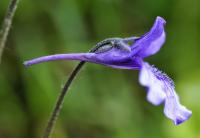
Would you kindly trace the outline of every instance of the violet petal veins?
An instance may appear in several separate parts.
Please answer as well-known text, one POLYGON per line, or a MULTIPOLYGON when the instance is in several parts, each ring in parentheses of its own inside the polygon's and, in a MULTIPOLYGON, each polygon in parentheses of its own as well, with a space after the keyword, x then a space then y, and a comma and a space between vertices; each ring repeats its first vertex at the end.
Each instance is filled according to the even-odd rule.
POLYGON ((143 61, 143 59, 154 54, 158 52, 164 43, 166 35, 164 29, 166 22, 162 17, 157 17, 152 27, 149 32, 140 37, 120 38, 113 38, 107 39, 101 42, 96 45, 96 52, 64 54, 58 54, 41 57, 30 60, 24 62, 24 65, 27 66, 44 62, 58 60, 76 60, 90 62, 107 66, 114 68, 123 69, 140 70, 139 79, 140 84, 148 88, 147 95, 147 100, 151 103, 155 105, 160 105, 158 104, 164 103, 164 113, 166 117, 172 120, 177 125, 187 120, 192 114, 190 110, 183 106, 179 103, 179 99, 175 91, 173 81, 165 74, 160 71, 156 68, 143 61))

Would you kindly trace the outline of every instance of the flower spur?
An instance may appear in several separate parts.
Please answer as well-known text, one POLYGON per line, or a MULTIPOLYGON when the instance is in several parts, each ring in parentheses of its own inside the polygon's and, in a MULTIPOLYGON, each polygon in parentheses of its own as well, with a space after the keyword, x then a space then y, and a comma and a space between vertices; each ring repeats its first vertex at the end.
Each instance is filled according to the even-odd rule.
POLYGON ((152 27, 149 32, 140 37, 120 38, 112 38, 106 39, 98 43, 93 49, 86 53, 61 54, 58 54, 47 56, 37 58, 24 62, 24 65, 27 66, 44 62, 58 60, 78 60, 82 62, 82 63, 86 62, 90 62, 107 66, 114 68, 123 69, 140 70, 139 76, 139 80, 140 84, 148 88, 147 95, 147 100, 151 103, 155 105, 159 105, 164 102, 164 112, 165 116, 172 120, 176 126, 177 125, 187 120, 191 116, 192 112, 182 105, 180 104, 179 99, 175 91, 173 82, 167 75, 163 73, 153 66, 150 65, 146 62, 143 59, 149 56, 153 55, 158 52, 164 43, 166 37, 164 28, 166 23, 162 17, 157 17, 152 27))

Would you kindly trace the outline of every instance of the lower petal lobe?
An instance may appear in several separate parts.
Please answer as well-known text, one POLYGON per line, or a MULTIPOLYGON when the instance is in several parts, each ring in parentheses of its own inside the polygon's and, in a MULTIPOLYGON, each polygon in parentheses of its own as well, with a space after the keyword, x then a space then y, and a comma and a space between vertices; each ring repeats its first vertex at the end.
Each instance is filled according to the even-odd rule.
POLYGON ((173 120, 174 124, 177 125, 185 121, 191 117, 192 112, 189 110, 184 106, 180 104, 178 95, 176 94, 174 85, 172 80, 165 74, 160 71, 156 68, 152 66, 151 66, 147 63, 144 62, 141 69, 139 79, 141 85, 148 87, 148 92, 147 97, 148 101, 154 104, 155 105, 157 105, 163 102, 164 102, 164 113, 169 119, 173 120))

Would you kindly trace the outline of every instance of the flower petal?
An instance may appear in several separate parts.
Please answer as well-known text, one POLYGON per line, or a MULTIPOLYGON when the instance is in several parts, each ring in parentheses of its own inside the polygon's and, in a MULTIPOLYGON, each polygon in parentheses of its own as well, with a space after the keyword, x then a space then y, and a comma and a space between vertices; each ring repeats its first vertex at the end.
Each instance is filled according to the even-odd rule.
POLYGON ((163 102, 164 102, 164 112, 166 116, 170 119, 174 121, 175 125, 177 125, 187 120, 191 116, 192 112, 182 105, 180 104, 179 99, 175 91, 173 81, 165 74, 160 71, 156 68, 152 66, 151 66, 147 63, 143 63, 140 73, 139 80, 141 84, 142 85, 148 87, 148 92, 147 97, 148 101, 154 104, 154 105, 158 105, 163 102))
POLYGON ((192 114, 193 113, 184 106, 180 104, 178 95, 176 93, 174 89, 171 89, 171 90, 165 101, 165 105, 164 112, 167 117, 173 120, 175 125, 178 125, 190 118, 190 117, 192 114))
POLYGON ((164 26, 166 22, 162 17, 157 17, 155 21, 153 26, 149 32, 148 32, 136 41, 132 46, 132 54, 143 58, 154 54, 158 52, 164 43, 165 41, 165 35, 164 26))
POLYGON ((104 65, 115 68, 126 69, 138 69, 140 66, 140 60, 137 60, 137 58, 131 57, 131 53, 127 51, 122 50, 117 48, 112 48, 111 50, 101 53, 83 53, 65 54, 59 54, 47 56, 37 58, 27 61, 24 62, 24 65, 27 66, 44 62, 58 60, 77 60, 82 61, 91 62, 104 65))
POLYGON ((160 104, 165 100, 166 96, 165 92, 163 90, 164 85, 163 82, 159 81, 152 71, 151 65, 150 67, 148 64, 149 63, 143 63, 143 64, 142 68, 140 72, 139 79, 140 84, 147 87, 148 88, 147 99, 150 102, 155 105, 159 105, 160 104))

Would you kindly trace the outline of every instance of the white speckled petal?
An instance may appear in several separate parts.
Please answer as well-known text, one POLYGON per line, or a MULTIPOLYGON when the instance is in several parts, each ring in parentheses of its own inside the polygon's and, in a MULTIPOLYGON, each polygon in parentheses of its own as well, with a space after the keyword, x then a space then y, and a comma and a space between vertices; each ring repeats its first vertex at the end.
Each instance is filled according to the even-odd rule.
MULTIPOLYGON (((143 66, 140 72, 139 78, 140 84, 147 87, 148 89, 147 96, 147 100, 153 104, 156 105, 158 105, 163 102, 166 96, 162 88, 163 88, 163 83, 157 80, 157 79, 152 72, 150 68, 149 70, 148 67, 144 66, 143 66)), ((143 63, 146 64, 148 63, 143 63)))
POLYGON ((142 85, 147 87, 148 89, 147 96, 147 100, 153 104, 155 105, 159 105, 160 103, 164 102, 164 113, 169 119, 173 120, 174 124, 177 125, 187 120, 191 116, 192 112, 182 105, 180 104, 179 99, 176 93, 174 88, 173 81, 165 74, 160 71, 156 68, 152 66, 151 66, 147 63, 143 63, 140 73, 139 80, 141 84, 142 85))

